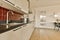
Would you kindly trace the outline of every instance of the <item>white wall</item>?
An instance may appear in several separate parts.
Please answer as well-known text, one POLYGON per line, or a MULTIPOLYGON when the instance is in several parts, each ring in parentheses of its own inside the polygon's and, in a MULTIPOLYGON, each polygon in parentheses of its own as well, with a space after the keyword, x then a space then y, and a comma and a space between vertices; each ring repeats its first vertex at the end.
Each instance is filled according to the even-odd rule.
POLYGON ((53 20, 54 21, 56 21, 57 18, 60 20, 60 16, 58 15, 60 15, 60 5, 56 5, 58 6, 52 6, 42 7, 39 9, 40 8, 35 8, 35 22, 36 20, 35 24, 36 23, 35 27, 39 27, 46 28, 54 28, 53 20), (41 21, 40 16, 41 15, 43 15, 48 16, 44 19, 46 20, 45 25, 41 26, 40 23, 40 19, 41 21), (59 17, 58 17, 56 18, 52 15, 55 15, 53 13, 57 14, 59 17), (46 11, 46 13, 41 13, 41 11, 46 11))

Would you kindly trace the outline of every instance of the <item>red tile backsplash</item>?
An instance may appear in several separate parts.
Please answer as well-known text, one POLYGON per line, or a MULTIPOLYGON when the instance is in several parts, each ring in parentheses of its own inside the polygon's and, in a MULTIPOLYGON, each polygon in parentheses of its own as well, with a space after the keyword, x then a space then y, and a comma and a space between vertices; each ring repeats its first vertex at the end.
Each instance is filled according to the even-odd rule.
MULTIPOLYGON (((21 16, 23 16, 23 14, 21 14, 12 10, 11 11, 15 14, 9 13, 9 20, 20 20, 21 16)), ((9 9, 8 9, 1 7, 0 8, 0 20, 6 20, 7 18, 7 13, 9 9)))

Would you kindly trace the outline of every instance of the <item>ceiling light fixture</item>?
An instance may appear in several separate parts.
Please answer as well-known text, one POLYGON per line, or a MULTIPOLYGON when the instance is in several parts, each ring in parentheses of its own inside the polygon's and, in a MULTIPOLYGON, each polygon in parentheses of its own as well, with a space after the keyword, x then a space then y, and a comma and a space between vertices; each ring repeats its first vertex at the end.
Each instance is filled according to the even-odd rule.
POLYGON ((58 15, 54 15, 54 17, 58 17, 58 15))
POLYGON ((40 15, 40 18, 45 18, 47 16, 40 15))

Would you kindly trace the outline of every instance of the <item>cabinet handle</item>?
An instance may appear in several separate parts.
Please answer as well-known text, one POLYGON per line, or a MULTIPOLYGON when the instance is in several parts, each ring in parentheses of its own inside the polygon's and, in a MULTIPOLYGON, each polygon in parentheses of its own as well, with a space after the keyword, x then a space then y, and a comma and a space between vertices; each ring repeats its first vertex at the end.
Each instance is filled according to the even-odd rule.
POLYGON ((19 27, 19 28, 12 30, 15 31, 16 31, 22 28, 23 27, 19 27))
POLYGON ((23 25, 24 28, 26 25, 23 25))

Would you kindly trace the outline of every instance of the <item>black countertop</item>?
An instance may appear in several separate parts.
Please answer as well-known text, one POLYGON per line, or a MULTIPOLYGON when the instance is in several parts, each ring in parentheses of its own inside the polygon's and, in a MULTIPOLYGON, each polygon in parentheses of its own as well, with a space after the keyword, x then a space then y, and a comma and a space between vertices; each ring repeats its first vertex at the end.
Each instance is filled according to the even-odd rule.
POLYGON ((1 24, 0 27, 0 34, 11 30, 19 27, 23 25, 26 25, 28 23, 9 23, 8 26, 8 28, 6 28, 6 24, 1 24))
POLYGON ((9 23, 9 24, 0 24, 0 34, 1 34, 5 32, 12 30, 12 29, 18 28, 18 29, 12 31, 15 31, 21 28, 20 27, 29 23, 33 22, 33 21, 31 21, 27 23, 16 23, 17 22, 9 23), (8 28, 6 28, 6 25, 8 25, 8 28), (19 27, 19 28, 18 28, 19 27))

